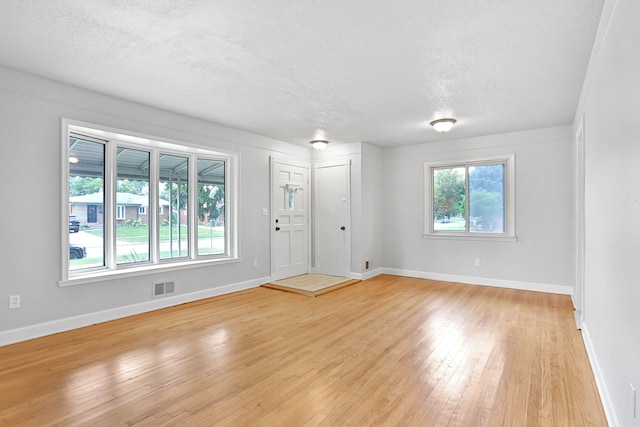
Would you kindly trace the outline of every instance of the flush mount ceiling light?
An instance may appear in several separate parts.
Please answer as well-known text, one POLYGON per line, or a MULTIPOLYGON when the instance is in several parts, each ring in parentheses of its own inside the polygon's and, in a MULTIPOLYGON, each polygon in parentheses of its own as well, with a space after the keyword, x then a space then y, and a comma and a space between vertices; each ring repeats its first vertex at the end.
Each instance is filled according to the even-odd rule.
POLYGON ((329 141, 325 140, 314 140, 310 141, 311 145, 317 150, 323 150, 328 145, 329 141))
POLYGON ((430 123, 436 131, 441 132, 447 132, 452 129, 453 126, 456 122, 456 120, 452 118, 445 118, 441 119, 435 120, 431 122, 430 123))

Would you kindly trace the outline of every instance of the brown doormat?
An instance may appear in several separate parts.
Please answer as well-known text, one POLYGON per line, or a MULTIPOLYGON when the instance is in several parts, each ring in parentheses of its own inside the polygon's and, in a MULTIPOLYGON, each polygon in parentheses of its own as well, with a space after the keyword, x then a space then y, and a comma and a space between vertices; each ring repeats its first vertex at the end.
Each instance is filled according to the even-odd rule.
POLYGON ((296 293, 307 296, 315 297, 334 290, 360 282, 360 280, 342 277, 318 274, 306 274, 276 281, 261 285, 264 287, 296 293))

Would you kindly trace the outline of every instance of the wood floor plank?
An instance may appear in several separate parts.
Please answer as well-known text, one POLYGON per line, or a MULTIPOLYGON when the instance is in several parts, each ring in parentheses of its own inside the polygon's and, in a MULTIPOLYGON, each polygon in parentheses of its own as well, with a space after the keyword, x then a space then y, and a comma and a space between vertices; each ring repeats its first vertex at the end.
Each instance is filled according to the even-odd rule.
POLYGON ((383 275, 315 298, 258 288, 134 316, 0 348, 0 425, 23 426, 204 426, 219 425, 242 426, 394 425, 417 426, 605 426, 606 422, 580 333, 575 328, 570 298, 565 296, 383 275))

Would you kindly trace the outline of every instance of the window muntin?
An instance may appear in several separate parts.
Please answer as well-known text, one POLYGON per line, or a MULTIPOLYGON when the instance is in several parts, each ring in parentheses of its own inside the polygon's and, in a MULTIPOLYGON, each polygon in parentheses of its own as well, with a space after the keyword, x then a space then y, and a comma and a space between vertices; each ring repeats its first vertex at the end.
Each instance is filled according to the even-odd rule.
POLYGON ((63 253, 63 275, 61 286, 67 282, 86 283, 105 274, 111 275, 121 269, 136 267, 132 274, 138 274, 165 264, 180 261, 178 269, 191 262, 207 262, 237 259, 237 247, 235 226, 235 178, 238 158, 236 154, 225 154, 179 144, 158 141, 76 125, 64 120, 64 126, 68 131, 63 147, 63 156, 71 158, 63 166, 66 177, 63 181, 68 207, 62 212, 78 212, 79 206, 74 198, 81 197, 91 215, 84 214, 79 237, 72 232, 63 235, 63 245, 72 244, 75 236, 90 241, 91 247, 87 247, 85 259, 73 259, 63 253), (215 220, 204 224, 204 232, 199 226, 198 184, 217 203, 201 206, 210 211, 205 218, 215 220), (79 147, 86 151, 88 147, 94 149, 90 155, 71 160, 79 147), (87 181, 80 191, 73 191, 80 185, 75 181, 87 181), (120 227, 138 228, 132 235, 120 227), (198 178, 197 163, 204 165, 198 178), (86 147, 78 144, 83 140, 86 147), (98 181, 88 183, 90 178, 98 181))
POLYGON ((425 236, 442 236, 511 237, 515 237, 514 214, 514 175, 513 171, 514 155, 453 163, 425 163, 425 185, 426 189, 425 208, 425 236))

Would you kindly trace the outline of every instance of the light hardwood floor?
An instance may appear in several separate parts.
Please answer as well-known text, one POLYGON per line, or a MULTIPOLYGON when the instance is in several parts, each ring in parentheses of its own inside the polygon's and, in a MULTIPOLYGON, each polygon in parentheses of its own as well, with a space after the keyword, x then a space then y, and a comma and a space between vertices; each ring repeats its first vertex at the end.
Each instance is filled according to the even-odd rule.
POLYGON ((146 426, 179 425, 286 426, 381 425, 435 426, 602 426, 606 423, 580 333, 576 330, 569 296, 556 295, 388 276, 381 276, 314 298, 263 288, 259 288, 161 310, 0 348, 0 426, 146 426))

